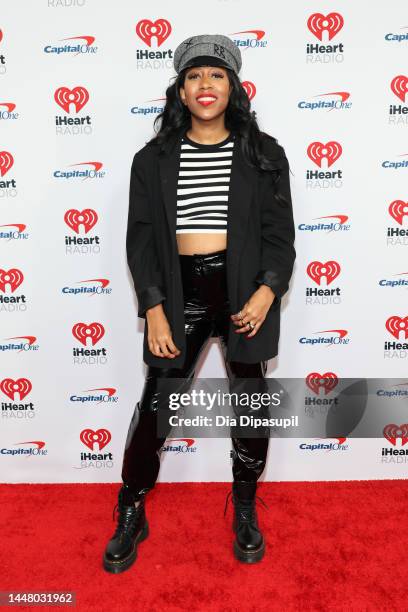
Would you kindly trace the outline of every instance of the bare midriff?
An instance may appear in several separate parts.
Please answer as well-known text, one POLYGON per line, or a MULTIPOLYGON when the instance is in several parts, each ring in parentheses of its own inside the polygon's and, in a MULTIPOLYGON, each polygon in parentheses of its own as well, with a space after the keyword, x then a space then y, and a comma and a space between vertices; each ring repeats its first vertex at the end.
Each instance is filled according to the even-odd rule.
POLYGON ((185 233, 176 235, 179 255, 207 254, 226 249, 227 245, 227 233, 185 233))

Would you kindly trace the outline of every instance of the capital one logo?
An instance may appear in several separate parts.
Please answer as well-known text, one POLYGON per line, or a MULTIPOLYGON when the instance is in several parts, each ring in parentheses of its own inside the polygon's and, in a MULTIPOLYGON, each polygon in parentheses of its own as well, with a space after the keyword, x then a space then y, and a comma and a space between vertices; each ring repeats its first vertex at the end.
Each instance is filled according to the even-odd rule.
POLYGON ((94 227, 98 220, 98 216, 95 210, 91 209, 85 209, 81 211, 74 209, 70 209, 65 212, 64 219, 65 223, 74 231, 79 234, 79 228, 81 224, 84 228, 86 234, 94 227))
POLYGON ((249 81, 244 81, 241 83, 246 92, 248 96, 249 100, 252 100, 256 94, 256 88, 255 84, 249 81))
POLYGON ((408 215, 408 202, 401 200, 395 200, 389 205, 388 211, 391 216, 398 224, 403 225, 403 218, 408 215))
POLYGON ((0 268, 0 291, 5 292, 6 290, 6 283, 10 286, 12 294, 16 290, 23 281, 24 277, 22 273, 19 269, 10 269, 7 271, 0 268))
POLYGON ((16 223, 7 223, 5 224, 1 224, 0 227, 10 227, 15 228, 17 229, 12 231, 17 233, 20 234, 25 230, 27 226, 26 224, 16 223))
POLYGON ((0 174, 2 178, 10 169, 13 165, 14 163, 14 159, 11 153, 7 151, 0 151, 0 174))
POLYGON ((54 94, 54 99, 59 106, 68 114, 70 113, 70 108, 71 104, 74 105, 75 113, 78 113, 85 105, 89 99, 89 94, 86 88, 81 86, 77 86, 71 90, 66 87, 61 87, 56 90, 54 94))
POLYGON ((387 319, 385 326, 388 332, 392 335, 398 340, 400 333, 402 330, 404 339, 408 339, 408 316, 402 317, 394 315, 387 319))
POLYGON ((316 372, 312 372, 307 375, 306 379, 306 383, 309 388, 317 395, 319 395, 320 389, 324 389, 324 394, 326 395, 332 391, 336 387, 338 383, 338 378, 336 374, 332 372, 325 372, 324 374, 320 374, 316 372))
POLYGON ((392 79, 390 86, 392 92, 403 102, 405 102, 408 89, 408 77, 404 75, 398 75, 392 79))
POLYGON ((318 261, 314 261, 310 263, 307 267, 307 273, 310 278, 319 285, 321 284, 321 280, 323 276, 326 278, 326 284, 328 285, 339 275, 341 270, 340 265, 335 261, 331 260, 324 263, 318 261))
POLYGON ((80 439, 82 443, 92 450, 94 450, 95 443, 99 449, 101 450, 110 442, 111 438, 111 433, 106 429, 99 429, 95 431, 89 428, 82 430, 80 434, 80 439))
POLYGON ((182 453, 189 453, 193 452, 197 450, 195 446, 195 439, 189 438, 171 438, 173 439, 168 439, 166 444, 160 449, 165 452, 168 451, 175 455, 182 453))
POLYGON ((308 156, 317 166, 322 167, 322 160, 326 159, 327 163, 327 167, 329 167, 341 156, 342 152, 342 148, 339 142, 335 141, 330 141, 325 144, 317 141, 315 141, 308 146, 307 151, 308 156))
POLYGON ((399 425, 393 424, 388 424, 384 427, 383 432, 384 437, 393 445, 396 446, 396 442, 397 438, 401 438, 401 446, 404 446, 408 441, 408 423, 399 425))
POLYGON ((152 46, 152 38, 155 37, 157 41, 157 46, 160 47, 169 36, 172 30, 170 22, 166 19, 160 18, 153 22, 148 19, 143 19, 136 24, 136 33, 141 40, 150 47, 152 46))
POLYGON ((313 13, 308 19, 307 26, 311 33, 322 42, 323 36, 323 32, 327 32, 329 41, 343 28, 344 22, 342 15, 336 12, 333 12, 326 15, 326 16, 320 13, 313 13))
POLYGON ((104 326, 100 322, 95 322, 88 324, 82 322, 78 322, 73 326, 72 331, 75 338, 85 346, 87 346, 87 342, 89 338, 93 346, 98 343, 100 339, 104 336, 105 332, 104 326))
POLYGON ((0 383, 0 390, 12 400, 14 401, 14 397, 16 393, 19 395, 19 399, 22 400, 29 394, 32 389, 32 384, 29 379, 25 378, 21 378, 14 380, 10 378, 4 378, 0 383))

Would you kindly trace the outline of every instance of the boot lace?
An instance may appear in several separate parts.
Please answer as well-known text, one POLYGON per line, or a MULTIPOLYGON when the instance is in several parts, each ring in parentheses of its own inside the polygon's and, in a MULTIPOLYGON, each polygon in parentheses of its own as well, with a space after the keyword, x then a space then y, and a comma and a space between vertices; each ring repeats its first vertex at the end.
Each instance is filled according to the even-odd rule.
POLYGON ((137 523, 137 517, 141 510, 142 501, 137 508, 134 506, 126 506, 120 503, 116 504, 113 510, 113 520, 115 520, 115 511, 118 510, 117 525, 113 538, 114 537, 121 535, 127 532, 131 535, 133 532, 137 523))
MULTIPOLYGON (((243 502, 240 500, 238 500, 236 506, 239 511, 241 519, 245 521, 250 521, 254 519, 255 513, 255 504, 251 501, 247 502, 243 502)), ((227 509, 228 502, 233 491, 229 491, 227 495, 224 511, 224 518, 226 513, 227 509)), ((265 508, 268 508, 267 504, 263 500, 260 496, 256 495, 255 498, 260 500, 260 501, 265 508)))

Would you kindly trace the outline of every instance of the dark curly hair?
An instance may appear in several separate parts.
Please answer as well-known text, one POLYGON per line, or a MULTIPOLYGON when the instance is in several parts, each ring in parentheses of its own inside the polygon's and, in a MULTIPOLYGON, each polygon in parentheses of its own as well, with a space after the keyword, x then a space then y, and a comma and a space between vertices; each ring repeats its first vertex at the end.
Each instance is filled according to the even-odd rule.
MULTIPOLYGON (((278 146, 271 148, 276 151, 276 158, 266 157, 263 145, 267 140, 279 146, 276 138, 259 129, 255 111, 251 110, 251 103, 246 91, 242 85, 237 74, 229 68, 225 68, 228 76, 229 82, 232 87, 227 108, 225 112, 225 127, 232 132, 237 133, 241 136, 241 148, 244 158, 248 164, 259 172, 273 172, 273 182, 278 182, 282 166, 282 157, 278 151, 278 146)), ((177 132, 183 127, 187 129, 191 126, 191 113, 187 106, 183 104, 180 95, 180 87, 184 86, 186 74, 189 68, 185 68, 176 76, 174 82, 166 88, 166 103, 164 109, 154 120, 154 130, 156 134, 146 145, 160 145, 165 143, 177 132)), ((279 201, 286 204, 286 198, 277 192, 276 196, 279 201)))

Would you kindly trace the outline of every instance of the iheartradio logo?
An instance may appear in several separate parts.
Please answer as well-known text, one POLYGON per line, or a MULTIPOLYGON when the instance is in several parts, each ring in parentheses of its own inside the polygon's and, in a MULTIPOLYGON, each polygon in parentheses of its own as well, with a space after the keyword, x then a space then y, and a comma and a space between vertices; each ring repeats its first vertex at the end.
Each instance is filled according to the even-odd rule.
POLYGON ((307 26, 309 30, 319 41, 323 41, 323 34, 326 33, 328 40, 332 40, 344 26, 344 20, 341 14, 336 12, 332 12, 324 16, 322 13, 314 13, 307 19, 307 26))
POLYGON ((403 424, 399 425, 392 423, 386 425, 383 430, 383 434, 387 441, 389 442, 394 446, 398 445, 396 442, 399 438, 401 441, 401 447, 408 443, 408 423, 403 424))
POLYGON ((394 337, 398 340, 400 337, 401 331, 403 335, 403 339, 408 340, 408 316, 402 317, 397 315, 393 315, 386 320, 385 326, 388 332, 394 337))
POLYGON ((80 439, 82 443, 90 449, 93 450, 95 445, 97 446, 98 450, 102 450, 111 440, 111 434, 109 430, 103 428, 95 430, 88 428, 81 431, 80 435, 80 439))
POLYGON ((6 174, 14 164, 14 159, 11 153, 7 151, 0 151, 0 176, 2 177, 6 175, 6 174))
POLYGON ((249 100, 251 100, 255 97, 256 93, 256 88, 254 83, 249 81, 245 81, 241 82, 242 86, 245 90, 248 96, 249 100))
POLYGON ((89 339, 92 346, 98 343, 105 333, 105 330, 103 325, 97 322, 94 322, 90 324, 80 322, 73 325, 72 332, 75 338, 86 347, 89 339))
POLYGON ((19 399, 22 400, 31 392, 32 388, 32 384, 29 379, 25 378, 11 379, 13 378, 4 378, 0 383, 0 390, 9 398, 14 401, 16 393, 19 399))
POLYGON ((340 144, 336 141, 330 141, 325 144, 317 141, 315 141, 308 146, 307 150, 307 154, 309 158, 314 163, 321 169, 323 160, 325 160, 328 168, 338 160, 342 153, 342 148, 340 144))
POLYGON ((160 47, 170 35, 173 30, 169 21, 163 18, 159 18, 154 22, 148 19, 141 19, 136 25, 136 34, 148 47, 152 47, 152 41, 154 38, 157 42, 157 46, 160 47))
POLYGON ((67 226, 79 236, 65 236, 65 253, 71 255, 77 255, 100 254, 100 238, 98 235, 86 236, 96 224, 98 220, 98 213, 93 209, 88 208, 81 211, 74 209, 70 209, 65 212, 64 216, 64 220, 67 226), (86 234, 81 236, 80 234, 86 234))
POLYGON ((337 386, 338 382, 338 378, 336 374, 332 372, 325 372, 324 374, 320 374, 316 372, 313 372, 308 374, 305 380, 308 387, 312 391, 318 396, 320 392, 320 388, 324 390, 324 395, 328 394, 337 386))
POLYGON ((9 286, 12 294, 20 286, 24 279, 23 273, 18 269, 10 269, 7 271, 0 268, 0 291, 4 293, 6 292, 6 286, 9 286))
POLYGON ((72 326, 72 333, 75 339, 79 341, 85 348, 73 348, 73 352, 74 364, 84 365, 107 364, 107 352, 106 347, 94 348, 105 334, 105 328, 100 322, 94 322, 87 324, 82 322, 78 322, 72 326))
POLYGON ((98 220, 98 216, 95 210, 91 209, 85 209, 81 211, 74 209, 68 209, 64 215, 64 220, 67 225, 74 231, 79 234, 80 225, 84 228, 85 234, 89 232, 96 224, 98 220))
POLYGON ((408 91, 408 77, 404 75, 398 75, 391 80, 390 87, 392 92, 403 102, 405 102, 408 91))
POLYGON ((330 260, 324 263, 317 261, 313 261, 309 263, 306 269, 307 275, 320 287, 322 284, 322 279, 325 279, 326 288, 306 287, 306 304, 312 305, 319 304, 337 304, 341 303, 341 291, 340 287, 328 287, 339 275, 341 270, 339 263, 333 260, 330 260))
POLYGON ((75 108, 74 112, 77 113, 85 106, 89 99, 89 92, 85 87, 81 86, 77 86, 72 89, 65 87, 60 87, 55 91, 54 95, 54 99, 57 104, 69 115, 71 107, 75 108))
POLYGON ((341 269, 339 263, 333 260, 331 260, 324 263, 317 261, 313 261, 309 263, 306 270, 308 275, 316 284, 320 285, 323 277, 326 279, 326 284, 329 285, 334 279, 338 277, 341 269))
POLYGON ((408 217, 408 202, 401 200, 395 200, 388 206, 388 211, 390 215, 399 225, 403 226, 404 217, 408 217))

